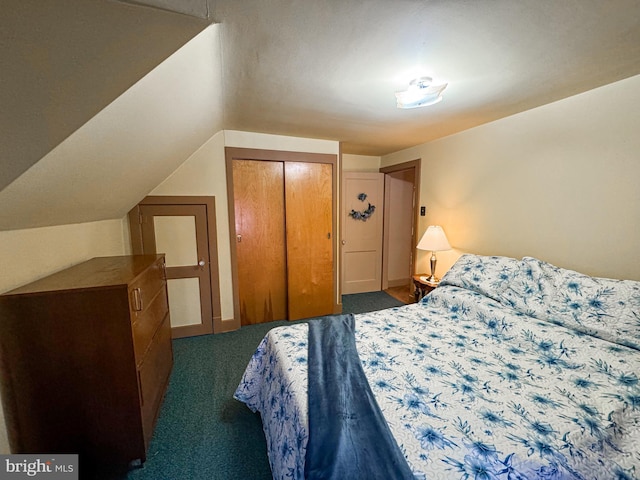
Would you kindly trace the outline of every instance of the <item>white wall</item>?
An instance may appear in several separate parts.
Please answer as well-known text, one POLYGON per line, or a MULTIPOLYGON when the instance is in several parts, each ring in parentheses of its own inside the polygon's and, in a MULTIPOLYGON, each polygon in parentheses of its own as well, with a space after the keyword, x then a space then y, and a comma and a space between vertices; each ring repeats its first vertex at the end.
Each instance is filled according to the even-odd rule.
POLYGON ((219 132, 212 137, 171 175, 149 194, 170 196, 189 195, 215 196, 216 206, 216 222, 220 286, 221 314, 223 322, 234 319, 230 236, 226 180, 225 147, 251 148, 273 150, 336 154, 340 151, 338 143, 331 141, 226 130, 219 132))
MULTIPOLYGON (((382 167, 417 158, 422 158, 420 204, 427 206, 427 217, 421 217, 418 234, 422 234, 429 224, 442 224, 455 251, 438 253, 440 275, 451 265, 462 251, 483 254, 495 254, 519 257, 530 255, 558 265, 592 275, 640 280, 640 186, 640 134, 640 75, 429 143, 384 156, 382 167)), ((418 270, 428 270, 428 252, 418 252, 418 270)))
MULTIPOLYGON (((0 293, 10 290, 96 256, 104 256, 123 255, 129 253, 129 242, 125 219, 39 228, 24 230, 0 231, 0 293)), ((0 453, 9 453, 9 448, 3 415, 0 415, 2 422, 0 426, 0 453)))

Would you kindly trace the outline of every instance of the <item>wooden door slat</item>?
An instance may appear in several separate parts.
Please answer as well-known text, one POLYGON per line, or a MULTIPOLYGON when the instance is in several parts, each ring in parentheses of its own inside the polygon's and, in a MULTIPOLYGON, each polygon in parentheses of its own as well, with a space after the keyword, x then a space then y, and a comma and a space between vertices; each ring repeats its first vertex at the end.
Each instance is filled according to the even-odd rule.
POLYGON ((319 163, 293 162, 285 162, 285 187, 288 295, 289 320, 293 320, 331 314, 333 310, 333 249, 334 237, 332 215, 333 206, 332 165, 319 163))
POLYGON ((238 278, 241 324, 245 325, 287 319, 286 253, 285 236, 284 175, 282 162, 271 162, 248 160, 233 160, 233 181, 238 278))

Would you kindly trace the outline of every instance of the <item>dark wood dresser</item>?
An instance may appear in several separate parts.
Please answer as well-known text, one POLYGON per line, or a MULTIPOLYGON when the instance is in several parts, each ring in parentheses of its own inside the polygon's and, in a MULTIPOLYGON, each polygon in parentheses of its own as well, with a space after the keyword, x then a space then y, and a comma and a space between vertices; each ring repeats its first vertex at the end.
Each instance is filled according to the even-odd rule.
POLYGON ((0 295, 0 368, 3 405, 12 453, 79 453, 81 468, 110 468, 123 469, 143 463, 168 382, 173 362, 170 325, 163 254, 95 258, 22 287, 0 295))

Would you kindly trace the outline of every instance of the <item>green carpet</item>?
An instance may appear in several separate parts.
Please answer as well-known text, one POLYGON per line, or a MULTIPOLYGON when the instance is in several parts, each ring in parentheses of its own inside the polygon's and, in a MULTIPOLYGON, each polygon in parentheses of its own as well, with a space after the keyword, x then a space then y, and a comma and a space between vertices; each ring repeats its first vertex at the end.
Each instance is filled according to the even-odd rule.
MULTIPOLYGON (((173 340, 174 366, 169 385, 144 467, 130 471, 126 478, 130 480, 177 480, 202 479, 225 480, 267 480, 272 479, 266 451, 266 444, 259 415, 253 413, 244 405, 232 397, 251 356, 268 329, 291 322, 281 321, 244 327, 237 331, 216 335, 210 335, 173 340)), ((403 305, 399 301, 383 292, 367 293, 343 296, 343 313, 359 313, 403 305)))

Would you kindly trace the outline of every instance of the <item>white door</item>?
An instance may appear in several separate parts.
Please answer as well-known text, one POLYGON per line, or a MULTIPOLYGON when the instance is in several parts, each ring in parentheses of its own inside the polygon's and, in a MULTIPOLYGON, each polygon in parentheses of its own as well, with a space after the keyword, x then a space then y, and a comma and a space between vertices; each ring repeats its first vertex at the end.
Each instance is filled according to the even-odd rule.
POLYGON ((380 173, 352 172, 344 172, 342 182, 342 294, 360 293, 381 290, 382 278, 382 265, 384 181, 384 175, 380 173))

